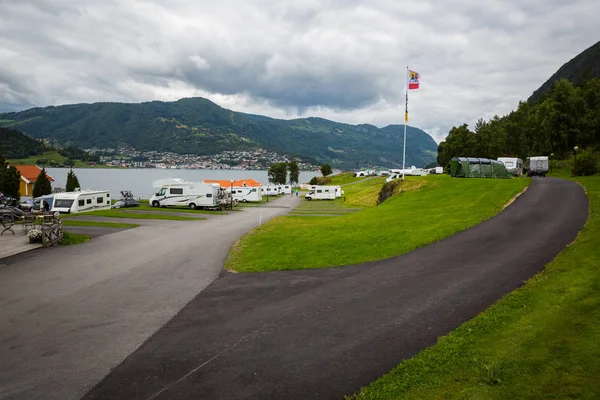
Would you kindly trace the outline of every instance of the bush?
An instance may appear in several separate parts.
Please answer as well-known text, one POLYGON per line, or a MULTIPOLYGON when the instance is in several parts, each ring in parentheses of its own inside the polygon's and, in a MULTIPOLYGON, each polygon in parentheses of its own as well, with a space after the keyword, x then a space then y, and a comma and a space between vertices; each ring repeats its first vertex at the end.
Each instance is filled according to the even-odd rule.
POLYGON ((588 148, 577 153, 574 165, 572 171, 572 176, 587 176, 596 174, 600 170, 599 166, 600 160, 600 154, 593 151, 593 149, 588 148))
POLYGON ((36 160, 36 164, 39 165, 46 165, 48 162, 49 161, 45 158, 40 158, 36 160))

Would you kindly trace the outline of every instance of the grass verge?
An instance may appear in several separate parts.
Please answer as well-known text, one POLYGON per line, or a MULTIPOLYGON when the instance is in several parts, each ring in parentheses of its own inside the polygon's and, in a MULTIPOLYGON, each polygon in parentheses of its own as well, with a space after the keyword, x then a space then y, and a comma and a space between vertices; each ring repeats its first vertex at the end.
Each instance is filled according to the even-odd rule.
POLYGON ((83 213, 63 215, 60 217, 66 220, 72 217, 93 216, 97 216, 115 218, 145 219, 165 220, 188 221, 194 221, 203 220, 204 218, 180 216, 178 215, 173 215, 154 213, 143 213, 127 212, 126 210, 116 209, 109 210, 102 210, 83 213))
POLYGON ((382 399, 600 399, 600 270, 600 233, 600 176, 575 178, 586 190, 590 203, 590 219, 573 244, 562 251, 544 270, 528 281, 524 287, 509 294, 487 310, 440 339, 436 345, 403 362, 391 372, 353 396, 354 400, 382 399))
MULTIPOLYGON (((381 259, 403 254, 473 226, 497 214, 509 200, 530 183, 529 179, 498 180, 494 179, 459 179, 434 175, 423 177, 407 177, 406 186, 420 189, 403 191, 376 207, 366 208, 358 212, 332 217, 277 217, 244 237, 232 248, 225 268, 243 272, 315 268, 353 264, 381 259)), ((348 203, 352 203, 352 195, 359 196, 363 190, 369 190, 375 197, 382 182, 375 179, 366 182, 372 184, 371 188, 357 189, 356 193, 346 193, 348 203)), ((365 198, 357 202, 365 204, 365 198)))
POLYGON ((86 242, 91 239, 91 237, 87 235, 72 233, 65 230, 63 233, 63 239, 61 244, 64 245, 70 245, 81 244, 86 242))
POLYGON ((86 226, 99 227, 120 228, 127 229, 139 227, 141 225, 137 224, 119 223, 99 221, 86 221, 78 220, 66 219, 62 221, 62 226, 86 226))

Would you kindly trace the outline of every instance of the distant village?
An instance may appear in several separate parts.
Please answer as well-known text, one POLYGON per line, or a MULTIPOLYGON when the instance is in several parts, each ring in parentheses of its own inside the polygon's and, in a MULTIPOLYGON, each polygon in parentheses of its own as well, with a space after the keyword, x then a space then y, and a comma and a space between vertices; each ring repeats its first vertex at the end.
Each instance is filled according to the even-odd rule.
MULTIPOLYGON (((100 157, 100 163, 110 166, 128 168, 190 169, 209 169, 216 170, 220 169, 243 170, 261 170, 268 169, 271 164, 291 161, 293 157, 275 152, 262 149, 257 149, 242 151, 226 151, 213 155, 178 154, 170 152, 154 151, 138 151, 130 147, 100 149, 93 148, 85 150, 100 157)), ((300 170, 318 170, 318 166, 301 160, 297 160, 300 170)))

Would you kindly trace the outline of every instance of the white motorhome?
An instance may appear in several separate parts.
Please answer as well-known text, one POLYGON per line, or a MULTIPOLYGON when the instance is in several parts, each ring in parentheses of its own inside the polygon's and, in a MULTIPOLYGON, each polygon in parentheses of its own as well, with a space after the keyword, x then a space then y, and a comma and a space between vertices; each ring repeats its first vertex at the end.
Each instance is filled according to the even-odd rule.
POLYGON ((409 167, 411 168, 403 169, 390 169, 390 173, 398 175, 399 175, 400 178, 403 174, 406 176, 423 176, 427 175, 427 172, 422 168, 418 168, 414 166, 409 167))
POLYGON ((312 192, 316 191, 319 188, 333 188, 335 195, 336 198, 341 198, 344 193, 344 192, 341 188, 341 186, 325 186, 313 185, 309 185, 311 186, 307 186, 307 189, 312 192))
POLYGON ((262 201, 263 196, 262 195, 261 187, 251 187, 235 187, 231 188, 233 199, 242 202, 258 202, 262 201))
POLYGON ((154 187, 161 188, 148 200, 153 207, 182 206, 192 209, 203 208, 221 208, 219 197, 220 184, 193 182, 189 182, 179 179, 161 179, 153 183, 154 187))
POLYGON ((336 186, 311 186, 311 191, 305 195, 305 199, 309 201, 313 199, 322 200, 333 200, 337 197, 336 194, 336 186))
POLYGON ((501 157, 497 159, 497 160, 503 163, 508 172, 509 172, 513 175, 518 176, 522 175, 523 167, 523 160, 516 158, 505 157, 501 157))
POLYGON ((76 213, 99 210, 111 210, 111 199, 109 191, 82 190, 78 191, 59 193, 55 194, 51 212, 58 212, 62 214, 67 213, 76 213))

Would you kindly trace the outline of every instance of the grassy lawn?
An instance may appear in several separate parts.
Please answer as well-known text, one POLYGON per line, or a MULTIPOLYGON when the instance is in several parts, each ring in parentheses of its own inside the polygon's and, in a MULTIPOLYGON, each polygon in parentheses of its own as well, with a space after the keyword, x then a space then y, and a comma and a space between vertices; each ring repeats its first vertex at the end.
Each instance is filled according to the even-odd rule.
MULTIPOLYGON (((49 163, 49 161, 55 161, 60 164, 62 164, 66 158, 58 153, 58 151, 48 151, 38 155, 30 156, 30 157, 22 159, 9 160, 9 164, 27 164, 31 165, 36 164, 37 159, 43 158, 47 159, 49 163)), ((89 168, 89 165, 79 160, 73 160, 75 165, 74 164, 73 168, 89 168)), ((48 164, 43 166, 47 167, 54 167, 48 164)), ((39 166, 42 167, 42 165, 39 166)))
POLYGON ((140 203, 140 207, 135 207, 119 209, 114 210, 120 210, 124 212, 138 211, 159 212, 176 212, 180 213, 201 214, 220 214, 220 212, 218 211, 202 210, 198 209, 196 210, 192 210, 188 208, 178 207, 154 207, 140 203))
POLYGON ((360 391, 355 399, 594 399, 600 398, 600 267, 600 176, 575 178, 586 189, 590 202, 590 219, 574 243, 561 252, 543 271, 527 282, 524 287, 506 296, 486 311, 439 340, 437 344, 401 364, 387 375, 360 391))
POLYGON ((79 216, 96 216, 116 218, 146 219, 166 220, 189 221, 195 221, 202 220, 205 218, 192 217, 188 217, 176 215, 160 214, 155 212, 153 213, 141 213, 129 212, 123 209, 113 209, 109 210, 101 210, 74 214, 62 215, 61 218, 66 219, 79 216))
POLYGON ((86 242, 91 239, 91 237, 87 235, 72 233, 65 230, 64 232, 63 230, 63 239, 61 244, 64 245, 70 245, 81 244, 86 242))
POLYGON ((65 219, 61 222, 63 226, 88 226, 99 227, 120 228, 127 229, 131 228, 135 228, 141 226, 138 224, 134 224, 120 223, 97 221, 85 221, 79 220, 65 219))
MULTIPOLYGON (((277 217, 243 237, 232 249, 226 264, 226 268, 242 272, 330 267, 371 261, 403 254, 473 226, 498 213, 509 200, 530 183, 529 179, 494 180, 490 179, 454 179, 447 176, 432 176, 422 177, 408 177, 403 185, 407 189, 389 199, 379 206, 365 208, 359 212, 330 217, 304 217, 291 216, 277 217)), ((374 179, 363 183, 345 187, 346 203, 359 205, 374 204, 363 192, 367 190, 375 198, 382 182, 374 179)))

